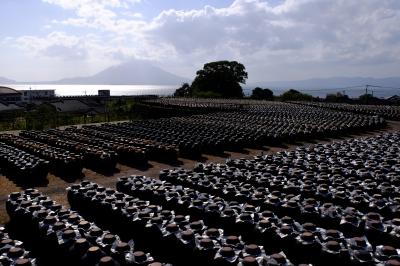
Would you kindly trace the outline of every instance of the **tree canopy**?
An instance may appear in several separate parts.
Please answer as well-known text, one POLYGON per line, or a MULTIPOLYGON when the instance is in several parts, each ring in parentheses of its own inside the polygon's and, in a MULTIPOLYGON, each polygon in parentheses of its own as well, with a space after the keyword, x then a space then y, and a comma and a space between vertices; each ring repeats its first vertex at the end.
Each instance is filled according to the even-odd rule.
POLYGON ((311 95, 299 92, 299 91, 293 89, 289 89, 291 90, 284 92, 281 96, 281 100, 284 101, 312 101, 313 99, 313 97, 311 95))
POLYGON ((260 88, 261 87, 256 87, 252 92, 251 98, 253 99, 262 100, 273 100, 273 92, 269 89, 268 88, 264 89, 260 88))
POLYGON ((376 104, 382 101, 378 98, 377 98, 370 94, 362 94, 364 95, 360 95, 358 99, 361 103, 370 104, 376 104))
POLYGON ((233 61, 217 61, 205 64, 202 69, 197 71, 195 78, 190 87, 188 84, 183 84, 182 87, 177 90, 174 95, 179 96, 216 97, 233 98, 239 98, 243 97, 243 92, 240 83, 245 84, 248 75, 243 64, 233 61))
POLYGON ((343 94, 340 92, 338 92, 334 94, 327 94, 325 100, 325 101, 330 102, 336 102, 340 103, 345 102, 349 102, 350 100, 348 96, 348 95, 343 94))
POLYGON ((183 83, 181 87, 176 90, 174 94, 175 97, 186 97, 190 96, 191 92, 190 89, 191 91, 190 85, 187 83, 183 83))

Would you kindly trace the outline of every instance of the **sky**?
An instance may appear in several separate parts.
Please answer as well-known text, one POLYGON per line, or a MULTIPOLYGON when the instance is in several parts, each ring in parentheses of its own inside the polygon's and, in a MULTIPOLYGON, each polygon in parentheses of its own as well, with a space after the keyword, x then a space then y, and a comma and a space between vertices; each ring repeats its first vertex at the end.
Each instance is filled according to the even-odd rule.
POLYGON ((400 0, 206 0, 202 1, 174 0, 0 0, 0 76, 20 81, 55 80, 68 77, 92 75, 108 67, 130 60, 147 60, 169 72, 192 79, 197 71, 207 62, 219 60, 235 60, 244 64, 249 74, 249 82, 266 81, 280 81, 339 76, 376 77, 400 76, 400 0))

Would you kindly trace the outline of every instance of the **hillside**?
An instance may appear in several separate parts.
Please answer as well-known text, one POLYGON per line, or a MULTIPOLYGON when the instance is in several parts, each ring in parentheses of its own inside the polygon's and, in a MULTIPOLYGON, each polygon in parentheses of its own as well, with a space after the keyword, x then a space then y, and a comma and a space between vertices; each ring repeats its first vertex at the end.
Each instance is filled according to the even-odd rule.
POLYGON ((16 81, 6 78, 2 77, 0 77, 0 84, 11 84, 16 83, 16 81))

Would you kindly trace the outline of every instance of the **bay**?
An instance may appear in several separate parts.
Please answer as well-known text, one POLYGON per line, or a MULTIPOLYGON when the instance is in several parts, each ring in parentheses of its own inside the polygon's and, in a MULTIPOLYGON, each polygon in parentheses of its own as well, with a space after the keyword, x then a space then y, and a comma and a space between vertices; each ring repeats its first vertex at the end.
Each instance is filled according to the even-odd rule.
POLYGON ((70 85, 48 84, 37 84, 33 85, 27 84, 8 84, 7 86, 14 89, 19 90, 55 90, 55 94, 58 96, 72 96, 97 95, 99 90, 110 90, 110 94, 113 96, 132 95, 156 95, 165 96, 172 95, 174 92, 180 85, 137 85, 70 85))
MULTIPOLYGON (((7 86, 17 90, 48 90, 50 89, 55 90, 56 96, 72 96, 97 95, 99 90, 110 90, 110 94, 113 96, 134 95, 147 95, 170 96, 182 85, 70 85, 48 84, 8 84, 7 86)), ((304 93, 307 93, 315 97, 325 98, 327 94, 341 92, 341 89, 324 88, 318 89, 298 89, 296 89, 304 93)), ((388 88, 390 89, 380 88, 374 88, 373 90, 369 89, 368 93, 373 93, 374 96, 380 98, 386 98, 400 94, 400 89, 388 88)), ((359 87, 358 88, 346 89, 345 93, 351 98, 356 98, 365 93, 365 88, 359 87)), ((290 88, 271 88, 275 95, 280 95, 290 88)), ((244 94, 247 96, 251 95, 253 88, 249 85, 245 85, 243 88, 244 94)))

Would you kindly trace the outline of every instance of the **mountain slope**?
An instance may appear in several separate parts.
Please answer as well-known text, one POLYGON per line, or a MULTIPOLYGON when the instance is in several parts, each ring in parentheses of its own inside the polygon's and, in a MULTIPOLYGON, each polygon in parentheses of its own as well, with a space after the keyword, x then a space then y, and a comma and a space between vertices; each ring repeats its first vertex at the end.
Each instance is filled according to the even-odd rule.
POLYGON ((11 84, 16 83, 16 81, 2 77, 0 77, 0 84, 11 84))
POLYGON ((102 84, 125 85, 177 85, 187 81, 187 78, 180 77, 165 71, 160 68, 156 67, 145 61, 134 60, 136 61, 125 62, 119 65, 110 67, 92 76, 84 77, 67 78, 50 83, 57 84, 87 84, 93 85, 102 84))

